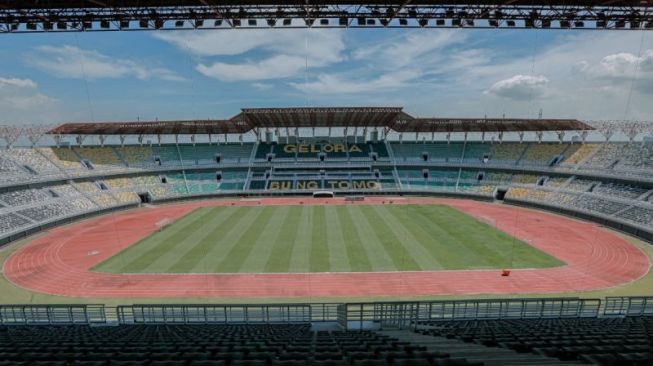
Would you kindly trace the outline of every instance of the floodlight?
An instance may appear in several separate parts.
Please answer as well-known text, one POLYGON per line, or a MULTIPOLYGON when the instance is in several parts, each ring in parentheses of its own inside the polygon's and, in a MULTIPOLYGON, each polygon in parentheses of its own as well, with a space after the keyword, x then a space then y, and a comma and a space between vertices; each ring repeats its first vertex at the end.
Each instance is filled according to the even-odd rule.
POLYGON ((276 24, 276 19, 270 19, 272 18, 268 19, 267 20, 267 25, 270 27, 274 27, 276 24))
POLYGON ((418 22, 420 27, 426 27, 428 24, 428 19, 426 18, 420 18, 418 22))
POLYGON ((574 23, 574 27, 579 28, 584 28, 584 22, 582 21, 575 21, 574 23))
POLYGON ((363 17, 358 17, 357 20, 357 24, 360 26, 364 26, 365 24, 365 18, 363 17))
POLYGON ((175 22, 175 27, 179 28, 184 26, 184 21, 182 20, 178 20, 176 21, 175 22))
POLYGON ((285 18, 283 21, 283 25, 286 26, 290 26, 292 22, 292 19, 288 18, 285 18))
POLYGON ((511 20, 508 20, 506 23, 508 27, 515 27, 516 25, 515 21, 511 20))
POLYGON ((164 24, 164 20, 160 19, 155 19, 154 24, 155 29, 160 29, 162 28, 164 24))
POLYGON ((214 25, 215 27, 219 27, 222 26, 222 22, 224 22, 220 19, 214 21, 214 25))
POLYGON ((408 24, 408 23, 407 19, 402 19, 404 18, 400 19, 399 20, 399 25, 402 26, 407 26, 408 24))
POLYGON ((444 26, 445 24, 445 20, 443 19, 437 19, 436 21, 436 25, 439 26, 444 26))
POLYGON ((560 20, 560 27, 563 28, 570 28, 570 22, 566 20, 560 20))
POLYGON ((248 25, 251 26, 257 26, 257 20, 255 19, 248 19, 248 25))
POLYGON ((551 20, 549 19, 542 19, 542 28, 550 28, 551 24, 551 20))
POLYGON ((494 19, 491 19, 487 22, 489 22, 489 26, 494 27, 498 27, 498 21, 494 19))
POLYGON ((340 17, 339 20, 339 25, 342 26, 347 26, 348 24, 348 18, 346 17, 340 17))
POLYGON ((100 27, 103 29, 108 29, 110 28, 110 24, 109 21, 105 20, 104 20, 100 22, 100 27))
POLYGON ((121 20, 119 23, 119 25, 121 29, 125 29, 129 28, 130 24, 128 20, 121 20))
POLYGON ((139 21, 139 24, 140 28, 148 28, 148 20, 143 19, 139 21))

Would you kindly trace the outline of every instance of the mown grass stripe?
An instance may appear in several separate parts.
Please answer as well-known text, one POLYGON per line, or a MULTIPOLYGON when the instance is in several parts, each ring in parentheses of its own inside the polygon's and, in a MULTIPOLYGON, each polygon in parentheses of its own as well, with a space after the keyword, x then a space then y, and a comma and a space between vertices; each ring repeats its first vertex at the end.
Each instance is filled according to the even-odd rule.
POLYGON ((312 245, 312 236, 313 228, 311 225, 312 217, 314 210, 312 206, 302 206, 301 213, 296 230, 295 238, 292 249, 289 255, 290 259, 289 268, 290 272, 310 272, 310 253, 312 245))
POLYGON ((274 242, 270 243, 271 251, 265 264, 265 272, 279 272, 281 273, 290 271, 291 254, 294 250, 295 243, 297 239, 300 228, 300 221, 304 208, 303 206, 293 206, 289 208, 274 242))
MULTIPOLYGON (((175 263, 181 260, 187 259, 191 257, 196 246, 215 234, 216 229, 221 228, 225 221, 238 212, 238 207, 222 207, 215 209, 210 209, 211 215, 207 215, 197 219, 203 224, 177 244, 173 249, 168 251, 151 263, 143 263, 144 266, 141 271, 151 273, 160 272, 162 268, 167 272, 175 263)), ((206 272, 206 268, 202 271, 197 271, 190 263, 186 267, 182 267, 181 271, 206 272)))
POLYGON ((239 271, 242 272, 255 273, 260 272, 266 268, 266 265, 272 254, 275 245, 283 241, 280 236, 289 212, 295 208, 288 206, 275 207, 273 213, 263 228, 259 228, 265 233, 253 243, 253 247, 243 263, 239 271))
POLYGON ((338 206, 336 210, 338 219, 344 235, 348 239, 346 243, 347 253, 352 271, 372 271, 372 266, 365 250, 363 247, 364 244, 354 224, 353 224, 350 212, 347 206, 338 206))
POLYGON ((363 243, 362 247, 365 252, 373 271, 395 271, 401 269, 400 262, 396 262, 397 266, 392 258, 392 254, 384 245, 380 243, 380 239, 377 237, 375 228, 367 221, 363 212, 360 206, 353 206, 348 209, 350 214, 353 219, 353 223, 357 233, 363 243))
POLYGON ((125 273, 140 272, 149 263, 154 261, 168 251, 173 250, 176 245, 191 233, 198 229, 202 224, 202 219, 212 214, 211 210, 199 209, 183 218, 183 220, 165 228, 160 234, 165 234, 166 238, 162 240, 158 233, 153 235, 123 251, 119 256, 127 257, 132 259, 127 264, 121 267, 118 272, 125 273), (146 252, 140 255, 137 254, 137 247, 142 244, 148 248, 146 252))
MULTIPOLYGON (((188 243, 186 251, 178 256, 175 261, 168 264, 167 269, 168 272, 177 273, 189 272, 206 273, 212 272, 212 267, 202 265, 203 261, 209 257, 208 253, 214 248, 218 246, 222 237, 236 230, 236 224, 242 221, 247 214, 247 210, 243 210, 242 207, 234 207, 228 209, 233 213, 224 220, 211 227, 212 230, 206 233, 198 240, 188 243)), ((214 215, 218 212, 214 210, 214 215)))
POLYGON ((368 240, 372 240, 380 244, 389 257, 392 262, 394 270, 422 270, 421 266, 413 257, 410 251, 405 248, 403 242, 393 233, 393 227, 401 225, 401 222, 387 222, 375 211, 374 206, 362 206, 358 208, 363 226, 367 227, 370 234, 368 240))
POLYGON ((262 229, 276 210, 274 206, 265 206, 260 212, 252 223, 252 224, 243 230, 243 234, 240 238, 225 255, 219 263, 214 268, 216 272, 231 273, 240 272, 242 266, 247 257, 252 250, 256 241, 265 233, 262 229))
POLYGON ((329 259, 330 258, 326 232, 326 216, 325 212, 326 208, 323 206, 312 206, 313 211, 310 220, 309 224, 313 229, 310 247, 310 272, 325 272, 329 271, 331 267, 329 259))
POLYGON ((458 243, 454 242, 446 242, 446 237, 439 233, 435 220, 418 220, 410 209, 409 205, 405 205, 405 209, 388 208, 388 212, 392 214, 396 220, 403 222, 405 227, 412 232, 415 238, 423 247, 427 249, 436 260, 446 269, 457 269, 465 266, 465 261, 462 257, 459 251, 455 249, 458 243))
POLYGON ((389 212, 396 206, 377 205, 370 206, 371 210, 379 216, 374 219, 377 224, 377 230, 381 231, 377 234, 382 237, 389 236, 394 236, 417 263, 422 270, 438 270, 444 268, 432 254, 428 247, 422 244, 424 242, 430 245, 429 240, 418 240, 414 232, 406 227, 406 222, 403 220, 399 220, 389 212))
POLYGON ((336 207, 332 206, 326 206, 325 211, 325 216, 327 243, 329 250, 329 255, 330 271, 351 271, 351 265, 350 260, 347 254, 346 243, 337 215, 336 207))

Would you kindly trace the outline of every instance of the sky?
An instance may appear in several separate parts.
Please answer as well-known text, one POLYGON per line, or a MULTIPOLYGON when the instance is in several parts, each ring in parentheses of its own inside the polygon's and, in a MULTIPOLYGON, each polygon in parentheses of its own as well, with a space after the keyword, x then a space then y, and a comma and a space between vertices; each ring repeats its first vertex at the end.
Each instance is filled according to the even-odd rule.
POLYGON ((413 29, 224 29, 184 31, 12 34, 0 36, 0 124, 50 124, 77 121, 85 122, 211 118, 228 118, 238 113, 240 108, 314 106, 402 106, 407 113, 417 117, 536 117, 556 118, 651 120, 653 116, 653 31, 413 29))

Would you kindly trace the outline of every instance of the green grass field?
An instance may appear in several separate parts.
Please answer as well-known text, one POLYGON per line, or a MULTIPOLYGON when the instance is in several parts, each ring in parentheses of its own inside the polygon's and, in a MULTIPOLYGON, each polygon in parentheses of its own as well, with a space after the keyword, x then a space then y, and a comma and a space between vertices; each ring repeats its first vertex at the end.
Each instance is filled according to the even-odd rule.
POLYGON ((405 271, 455 269, 514 268, 541 268, 563 265, 560 261, 492 227, 448 206, 428 205, 352 205, 348 206, 313 206, 213 207, 200 208, 181 218, 169 226, 135 244, 95 267, 95 271, 118 273, 255 273, 405 271))

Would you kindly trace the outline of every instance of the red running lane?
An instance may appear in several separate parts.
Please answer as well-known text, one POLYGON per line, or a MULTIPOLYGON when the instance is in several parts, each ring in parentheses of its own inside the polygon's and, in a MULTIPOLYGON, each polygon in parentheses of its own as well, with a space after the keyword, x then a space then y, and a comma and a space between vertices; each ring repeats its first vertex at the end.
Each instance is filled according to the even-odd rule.
POLYGON ((482 220, 491 222, 500 229, 564 261, 568 265, 546 269, 516 269, 507 277, 502 277, 499 270, 348 273, 274 274, 116 274, 91 272, 90 268, 154 232, 157 223, 165 218, 176 219, 201 206, 244 205, 350 204, 341 199, 281 198, 186 203, 138 209, 96 218, 50 230, 47 234, 32 241, 14 253, 4 264, 4 275, 14 284, 33 291, 56 295, 101 298, 142 298, 171 297, 240 298, 409 296, 485 294, 511 294, 544 293, 594 290, 616 286, 639 279, 648 272, 650 265, 648 257, 634 245, 593 223, 583 222, 533 210, 470 200, 370 197, 358 204, 447 204, 482 220))

